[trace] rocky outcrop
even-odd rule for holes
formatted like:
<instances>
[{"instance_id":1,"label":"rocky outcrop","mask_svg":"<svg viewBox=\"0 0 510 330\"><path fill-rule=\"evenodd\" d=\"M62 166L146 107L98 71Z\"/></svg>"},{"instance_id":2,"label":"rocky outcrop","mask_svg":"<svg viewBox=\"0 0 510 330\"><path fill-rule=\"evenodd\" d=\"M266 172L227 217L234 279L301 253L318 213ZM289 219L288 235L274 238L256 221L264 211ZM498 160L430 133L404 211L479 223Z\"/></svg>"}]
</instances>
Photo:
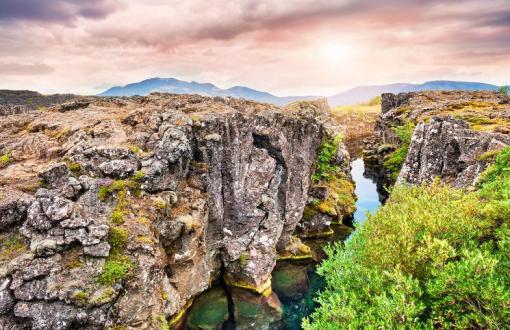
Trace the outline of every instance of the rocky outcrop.
<instances>
[{"instance_id":1,"label":"rocky outcrop","mask_svg":"<svg viewBox=\"0 0 510 330\"><path fill-rule=\"evenodd\" d=\"M396 181L415 184L432 181L437 177L442 181L458 187L468 187L475 183L478 176L486 167L489 159L483 155L499 149L509 144L510 122L510 96L484 91L471 92L463 91L428 91L420 92L382 95L382 112L376 122L374 143L365 151L364 159L367 166L367 173L376 179L381 192ZM396 132L403 127L412 128L413 124L416 127L410 141L402 141Z\"/></svg>"},{"instance_id":2,"label":"rocky outcrop","mask_svg":"<svg viewBox=\"0 0 510 330\"><path fill-rule=\"evenodd\" d=\"M413 135L406 160L400 172L397 183L419 184L423 182L430 182L437 178L456 187L467 187L475 184L479 176L486 167L489 159L483 157L510 145L510 136L497 133L472 131L466 122L449 117L437 117L431 119L430 123L422 123L417 126Z\"/></svg>"},{"instance_id":3,"label":"rocky outcrop","mask_svg":"<svg viewBox=\"0 0 510 330\"><path fill-rule=\"evenodd\" d=\"M321 118L323 108L311 106L287 109L242 100L161 94L145 97L121 98L93 98L57 106L49 110L0 117L0 155L9 153L9 162L0 171L0 196L4 196L0 203L0 325L8 329L100 329L114 326L145 329L176 325L193 298L210 286L210 282L222 275L227 285L267 293L271 285L271 273L279 253L295 242L292 235L301 219L308 196L311 176L320 145L327 133ZM272 315L271 322L279 322L281 315Z\"/></svg>"}]
</instances>

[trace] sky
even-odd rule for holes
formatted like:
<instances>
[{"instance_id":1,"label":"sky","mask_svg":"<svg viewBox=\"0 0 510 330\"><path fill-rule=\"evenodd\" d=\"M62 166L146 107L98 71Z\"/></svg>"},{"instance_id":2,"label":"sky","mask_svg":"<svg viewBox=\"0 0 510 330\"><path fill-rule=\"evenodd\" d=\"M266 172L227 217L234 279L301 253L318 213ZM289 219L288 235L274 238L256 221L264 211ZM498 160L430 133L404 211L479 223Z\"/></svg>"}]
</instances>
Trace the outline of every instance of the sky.
<instances>
[{"instance_id":1,"label":"sky","mask_svg":"<svg viewBox=\"0 0 510 330\"><path fill-rule=\"evenodd\" d=\"M0 88L37 90L43 93L68 92L83 94L95 94L115 85L122 85L152 77L172 77L188 81L211 82L223 88L239 85L247 86L279 95L331 95L354 86L400 82L421 82L440 79L488 82L500 85L510 83L510 0L328 0L70 0L0 0Z\"/></svg>"}]
</instances>

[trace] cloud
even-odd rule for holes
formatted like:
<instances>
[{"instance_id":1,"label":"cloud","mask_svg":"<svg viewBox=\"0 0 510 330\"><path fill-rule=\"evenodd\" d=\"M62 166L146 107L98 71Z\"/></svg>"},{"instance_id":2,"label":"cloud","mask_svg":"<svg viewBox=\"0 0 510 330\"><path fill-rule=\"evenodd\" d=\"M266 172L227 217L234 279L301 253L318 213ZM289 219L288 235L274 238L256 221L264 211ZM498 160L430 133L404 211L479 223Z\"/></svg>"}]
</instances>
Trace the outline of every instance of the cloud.
<instances>
[{"instance_id":1,"label":"cloud","mask_svg":"<svg viewBox=\"0 0 510 330\"><path fill-rule=\"evenodd\" d=\"M44 64L26 64L8 63L4 63L0 62L0 75L24 76L41 75L49 73L55 70L51 67Z\"/></svg>"},{"instance_id":2,"label":"cloud","mask_svg":"<svg viewBox=\"0 0 510 330\"><path fill-rule=\"evenodd\" d=\"M406 81L420 81L439 78L450 79L465 78L503 83L510 73L510 2L506 0L469 0L448 1L432 0L242 0L189 0L183 1L141 0L0 0L0 64L0 73L11 72L0 83L1 87L21 86L26 88L63 89L74 92L99 92L93 86L127 83L153 76L173 76L184 79L210 81L224 87L241 84L282 94L310 93L332 93L354 85ZM28 81L22 77L32 70L39 75L37 81ZM45 70L32 63L43 63L54 70ZM24 63L22 70L11 63Z\"/></svg>"},{"instance_id":3,"label":"cloud","mask_svg":"<svg viewBox=\"0 0 510 330\"><path fill-rule=\"evenodd\" d=\"M78 0L46 0L42 1L38 0L2 0L0 3L0 21L16 21L20 20L27 21L38 21L58 23L68 23L78 18L99 19L104 18L119 8L119 2L108 0L88 0L84 1Z\"/></svg>"}]
</instances>

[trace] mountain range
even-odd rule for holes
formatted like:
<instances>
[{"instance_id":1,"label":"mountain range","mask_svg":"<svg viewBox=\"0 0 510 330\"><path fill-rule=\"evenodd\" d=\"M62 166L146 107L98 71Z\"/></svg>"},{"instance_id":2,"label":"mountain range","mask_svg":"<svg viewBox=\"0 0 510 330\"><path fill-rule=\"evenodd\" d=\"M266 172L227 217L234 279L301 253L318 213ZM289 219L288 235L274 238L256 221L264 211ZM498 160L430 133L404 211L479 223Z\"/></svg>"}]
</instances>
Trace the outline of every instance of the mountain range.
<instances>
[{"instance_id":1,"label":"mountain range","mask_svg":"<svg viewBox=\"0 0 510 330\"><path fill-rule=\"evenodd\" d=\"M237 86L226 89L222 89L210 83L188 82L172 78L151 78L142 81L122 86L113 87L99 94L101 96L120 96L147 95L153 92L165 92L179 94L197 94L209 96L230 96L279 105L283 105L294 101L315 99L321 97L327 97L330 106L348 105L363 102L368 100L375 96L388 92L395 93L428 90L496 90L500 87L494 85L476 82L447 81L443 80L433 81L429 81L422 84L399 83L395 84L359 86L331 96L276 96L270 93L241 86Z\"/></svg>"}]
</instances>

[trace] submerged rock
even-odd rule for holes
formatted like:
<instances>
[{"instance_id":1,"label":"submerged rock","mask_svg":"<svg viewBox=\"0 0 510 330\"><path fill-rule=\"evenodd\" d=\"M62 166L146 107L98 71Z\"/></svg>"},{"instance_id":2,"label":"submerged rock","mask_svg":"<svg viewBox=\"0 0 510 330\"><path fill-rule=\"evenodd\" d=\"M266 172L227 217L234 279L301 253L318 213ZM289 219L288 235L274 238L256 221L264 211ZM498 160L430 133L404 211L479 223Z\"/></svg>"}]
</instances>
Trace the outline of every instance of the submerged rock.
<instances>
[{"instance_id":1,"label":"submerged rock","mask_svg":"<svg viewBox=\"0 0 510 330\"><path fill-rule=\"evenodd\" d=\"M272 283L272 287L274 291L282 301L296 301L304 297L304 295L309 291L308 272L308 265L297 265L281 262L283 263L278 264L273 272Z\"/></svg>"},{"instance_id":2,"label":"submerged rock","mask_svg":"<svg viewBox=\"0 0 510 330\"><path fill-rule=\"evenodd\" d=\"M272 292L268 295L261 295L239 288L233 288L231 293L234 306L234 315L235 325L237 330L253 329L268 330L273 330L282 329L284 324L283 319L283 313L281 304L276 294Z\"/></svg>"},{"instance_id":3,"label":"submerged rock","mask_svg":"<svg viewBox=\"0 0 510 330\"><path fill-rule=\"evenodd\" d=\"M191 330L208 330L221 329L229 317L227 294L223 289L223 288L217 288L211 289L203 293L196 299L194 301L192 306L187 313L185 327Z\"/></svg>"}]
</instances>

